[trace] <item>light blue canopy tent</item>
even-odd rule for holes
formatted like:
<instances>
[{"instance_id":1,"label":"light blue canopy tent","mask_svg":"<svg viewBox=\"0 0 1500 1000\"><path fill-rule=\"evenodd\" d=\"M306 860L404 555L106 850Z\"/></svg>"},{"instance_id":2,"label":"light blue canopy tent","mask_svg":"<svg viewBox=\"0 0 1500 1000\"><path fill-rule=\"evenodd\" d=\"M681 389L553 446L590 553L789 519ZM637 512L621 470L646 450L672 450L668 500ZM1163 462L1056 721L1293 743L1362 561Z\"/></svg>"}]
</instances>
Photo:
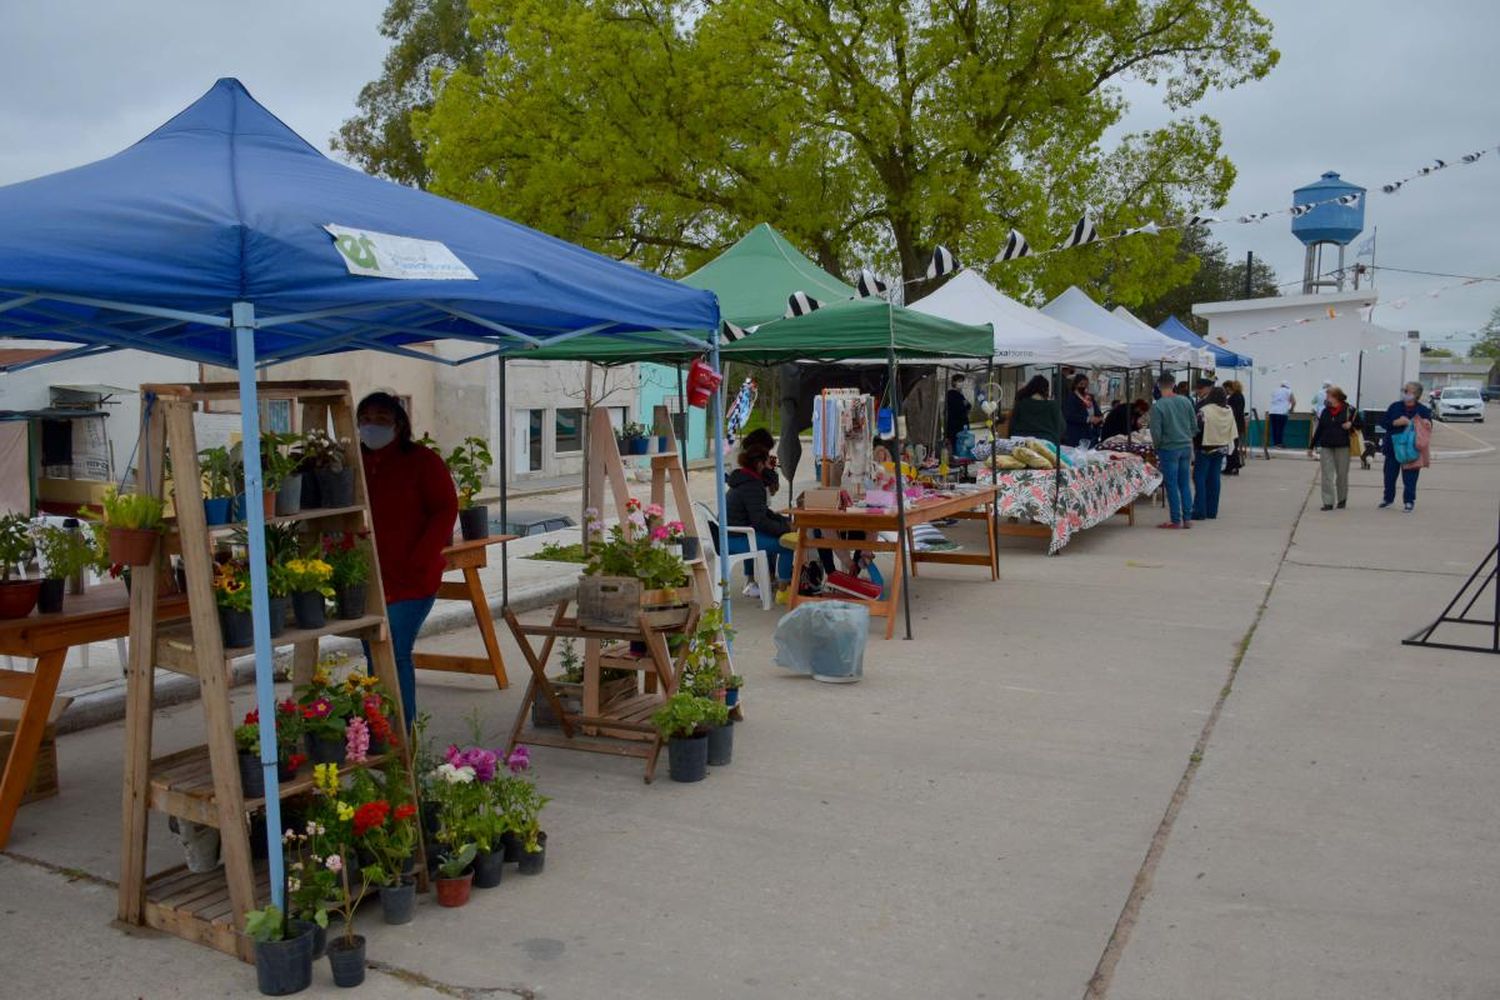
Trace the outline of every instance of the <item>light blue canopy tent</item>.
<instances>
[{"instance_id":1,"label":"light blue canopy tent","mask_svg":"<svg viewBox=\"0 0 1500 1000\"><path fill-rule=\"evenodd\" d=\"M1235 368L1252 367L1253 359L1212 343L1200 336L1174 316L1170 316L1155 328L1164 335L1199 348L1205 348L1213 353L1216 368Z\"/></svg>"},{"instance_id":2,"label":"light blue canopy tent","mask_svg":"<svg viewBox=\"0 0 1500 1000\"><path fill-rule=\"evenodd\" d=\"M700 348L717 364L719 313L715 296L619 263L482 211L360 173L327 159L253 99L238 81L224 78L194 104L134 145L108 159L0 189L0 336L75 345L46 359L54 361L131 348L239 370L247 494L261 492L260 435L256 367L308 356L366 348L450 364L517 355L586 335L659 342L663 333ZM265 561L265 520L260 504L247 504L256 670L273 900L283 908L274 700ZM456 361L436 358L409 345L438 339L471 341L475 353ZM718 395L711 420L722 427ZM717 464L722 508L722 446Z\"/></svg>"}]
</instances>

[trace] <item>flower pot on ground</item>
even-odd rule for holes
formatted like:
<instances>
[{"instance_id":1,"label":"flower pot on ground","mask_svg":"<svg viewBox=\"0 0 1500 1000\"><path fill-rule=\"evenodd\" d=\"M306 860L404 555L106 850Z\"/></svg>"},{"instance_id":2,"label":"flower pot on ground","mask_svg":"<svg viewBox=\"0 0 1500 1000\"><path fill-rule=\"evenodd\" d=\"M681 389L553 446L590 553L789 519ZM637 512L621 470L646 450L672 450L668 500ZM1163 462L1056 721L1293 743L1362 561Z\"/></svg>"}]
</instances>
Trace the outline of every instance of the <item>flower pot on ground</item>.
<instances>
[{"instance_id":1,"label":"flower pot on ground","mask_svg":"<svg viewBox=\"0 0 1500 1000\"><path fill-rule=\"evenodd\" d=\"M37 608L40 613L57 613L63 610L65 592L66 588L66 580L61 578L47 578L39 581L39 590L37 604Z\"/></svg>"},{"instance_id":2,"label":"flower pot on ground","mask_svg":"<svg viewBox=\"0 0 1500 1000\"><path fill-rule=\"evenodd\" d=\"M334 984L339 987L348 988L360 985L365 980L366 966L365 938L360 935L354 935L351 941L339 936L330 943L327 951Z\"/></svg>"},{"instance_id":3,"label":"flower pot on ground","mask_svg":"<svg viewBox=\"0 0 1500 1000\"><path fill-rule=\"evenodd\" d=\"M489 507L485 505L477 505L459 509L458 513L461 538L466 541L478 540L489 537Z\"/></svg>"},{"instance_id":4,"label":"flower pot on ground","mask_svg":"<svg viewBox=\"0 0 1500 1000\"><path fill-rule=\"evenodd\" d=\"M446 907L459 907L468 903L473 877L472 864L477 853L475 845L471 843L452 849L441 859L437 869L436 887L439 904Z\"/></svg>"},{"instance_id":5,"label":"flower pot on ground","mask_svg":"<svg viewBox=\"0 0 1500 1000\"><path fill-rule=\"evenodd\" d=\"M727 722L727 708L720 702L681 689L664 702L651 717L651 722L668 742L669 774L673 781L693 782L702 780L706 775L708 751L708 727Z\"/></svg>"},{"instance_id":6,"label":"flower pot on ground","mask_svg":"<svg viewBox=\"0 0 1500 1000\"><path fill-rule=\"evenodd\" d=\"M314 921L302 919L294 919L289 922L295 933L305 932L311 935L312 941L311 949L312 957L314 961L323 957L327 951L327 927Z\"/></svg>"},{"instance_id":7,"label":"flower pot on ground","mask_svg":"<svg viewBox=\"0 0 1500 1000\"><path fill-rule=\"evenodd\" d=\"M502 846L496 850L477 852L474 859L472 884L475 888L486 889L498 887L501 883L505 853Z\"/></svg>"},{"instance_id":8,"label":"flower pot on ground","mask_svg":"<svg viewBox=\"0 0 1500 1000\"><path fill-rule=\"evenodd\" d=\"M286 516L296 514L302 509L302 493L303 477L300 473L288 475L276 492L275 511L276 516Z\"/></svg>"},{"instance_id":9,"label":"flower pot on ground","mask_svg":"<svg viewBox=\"0 0 1500 1000\"><path fill-rule=\"evenodd\" d=\"M537 875L542 873L545 866L547 833L543 832L538 832L535 839L536 850L528 850L523 841L517 861L518 865L518 873L524 875Z\"/></svg>"},{"instance_id":10,"label":"flower pot on ground","mask_svg":"<svg viewBox=\"0 0 1500 1000\"><path fill-rule=\"evenodd\" d=\"M690 783L703 780L707 776L708 750L708 734L706 730L684 737L673 737L667 745L670 779L677 782Z\"/></svg>"},{"instance_id":11,"label":"flower pot on ground","mask_svg":"<svg viewBox=\"0 0 1500 1000\"><path fill-rule=\"evenodd\" d=\"M724 724L710 727L708 735L707 748L707 764L711 766L723 766L728 765L732 762L734 726L732 722L725 722Z\"/></svg>"},{"instance_id":12,"label":"flower pot on ground","mask_svg":"<svg viewBox=\"0 0 1500 1000\"><path fill-rule=\"evenodd\" d=\"M413 918L415 906L415 880L409 877L402 877L398 884L383 886L380 890L380 899L384 923L394 925L409 923Z\"/></svg>"},{"instance_id":13,"label":"flower pot on ground","mask_svg":"<svg viewBox=\"0 0 1500 1000\"><path fill-rule=\"evenodd\" d=\"M518 863L520 859L523 845L520 837L514 831L507 831L502 834L500 841L506 863Z\"/></svg>"},{"instance_id":14,"label":"flower pot on ground","mask_svg":"<svg viewBox=\"0 0 1500 1000\"><path fill-rule=\"evenodd\" d=\"M222 637L225 648L242 648L254 645L252 611L220 607L219 612Z\"/></svg>"},{"instance_id":15,"label":"flower pot on ground","mask_svg":"<svg viewBox=\"0 0 1500 1000\"><path fill-rule=\"evenodd\" d=\"M319 591L300 591L293 593L291 600L296 624L299 629L318 629L326 626L326 599Z\"/></svg>"},{"instance_id":16,"label":"flower pot on ground","mask_svg":"<svg viewBox=\"0 0 1500 1000\"><path fill-rule=\"evenodd\" d=\"M313 937L310 925L285 920L277 907L269 906L262 910L253 910L246 914L245 932L254 942L254 956L259 990L263 995L281 996L299 992L311 985L313 954Z\"/></svg>"}]
</instances>

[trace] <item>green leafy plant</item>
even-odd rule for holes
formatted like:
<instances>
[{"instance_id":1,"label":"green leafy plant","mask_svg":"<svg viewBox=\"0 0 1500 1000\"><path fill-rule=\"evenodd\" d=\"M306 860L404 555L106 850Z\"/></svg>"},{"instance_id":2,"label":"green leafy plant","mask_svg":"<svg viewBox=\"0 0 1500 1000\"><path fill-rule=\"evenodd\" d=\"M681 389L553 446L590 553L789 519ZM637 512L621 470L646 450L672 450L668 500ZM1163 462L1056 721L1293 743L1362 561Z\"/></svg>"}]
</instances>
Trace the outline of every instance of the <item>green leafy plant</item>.
<instances>
[{"instance_id":1,"label":"green leafy plant","mask_svg":"<svg viewBox=\"0 0 1500 1000\"><path fill-rule=\"evenodd\" d=\"M66 579L97 563L100 554L95 550L93 535L80 529L44 524L35 527L34 536L38 558L44 577L51 579Z\"/></svg>"},{"instance_id":2,"label":"green leafy plant","mask_svg":"<svg viewBox=\"0 0 1500 1000\"><path fill-rule=\"evenodd\" d=\"M140 493L120 493L112 486L106 489L101 499L103 523L109 528L120 528L132 530L157 530L162 526L164 505L160 498Z\"/></svg>"},{"instance_id":3,"label":"green leafy plant","mask_svg":"<svg viewBox=\"0 0 1500 1000\"><path fill-rule=\"evenodd\" d=\"M625 440L628 441L645 438L647 434L646 428L642 424L635 422L629 422L624 425L619 435Z\"/></svg>"},{"instance_id":4,"label":"green leafy plant","mask_svg":"<svg viewBox=\"0 0 1500 1000\"><path fill-rule=\"evenodd\" d=\"M677 691L651 717L652 724L666 740L691 737L701 727L712 725L723 725L728 720L728 709L720 702L685 691Z\"/></svg>"},{"instance_id":5,"label":"green leafy plant","mask_svg":"<svg viewBox=\"0 0 1500 1000\"><path fill-rule=\"evenodd\" d=\"M360 542L363 533L341 532L325 534L322 538L323 559L332 567L332 585L337 590L365 583L369 576L370 564L366 549Z\"/></svg>"},{"instance_id":6,"label":"green leafy plant","mask_svg":"<svg viewBox=\"0 0 1500 1000\"><path fill-rule=\"evenodd\" d=\"M235 485L236 466L227 447L219 446L201 450L198 455L205 497L218 498L230 497L236 492Z\"/></svg>"},{"instance_id":7,"label":"green leafy plant","mask_svg":"<svg viewBox=\"0 0 1500 1000\"><path fill-rule=\"evenodd\" d=\"M537 552L524 557L529 559L582 564L588 562L581 543L566 544L554 542L544 544Z\"/></svg>"},{"instance_id":8,"label":"green leafy plant","mask_svg":"<svg viewBox=\"0 0 1500 1000\"><path fill-rule=\"evenodd\" d=\"M736 686L727 682L723 667L728 655L728 641L734 634L734 630L724 620L722 605L715 604L703 612L688 640L688 648L682 659L683 671L682 687L700 696L715 697L726 688Z\"/></svg>"},{"instance_id":9,"label":"green leafy plant","mask_svg":"<svg viewBox=\"0 0 1500 1000\"><path fill-rule=\"evenodd\" d=\"M7 515L0 519L0 579L9 580L14 569L19 565L24 566L31 558L34 550L30 520L24 515L17 513Z\"/></svg>"},{"instance_id":10,"label":"green leafy plant","mask_svg":"<svg viewBox=\"0 0 1500 1000\"><path fill-rule=\"evenodd\" d=\"M477 854L477 847L472 843L467 843L451 849L443 855L438 865L438 870L443 878L459 878L472 864Z\"/></svg>"},{"instance_id":11,"label":"green leafy plant","mask_svg":"<svg viewBox=\"0 0 1500 1000\"><path fill-rule=\"evenodd\" d=\"M458 504L460 509L467 509L473 506L473 499L482 487L484 478L494 461L483 438L471 436L449 453L445 460L448 468L458 488Z\"/></svg>"},{"instance_id":12,"label":"green leafy plant","mask_svg":"<svg viewBox=\"0 0 1500 1000\"><path fill-rule=\"evenodd\" d=\"M272 903L263 908L247 911L245 915L245 934L257 942L265 943L283 940L287 930L285 918L281 910Z\"/></svg>"},{"instance_id":13,"label":"green leafy plant","mask_svg":"<svg viewBox=\"0 0 1500 1000\"><path fill-rule=\"evenodd\" d=\"M298 467L301 458L293 453L293 446L302 441L302 436L295 433L266 431L261 434L261 464L263 475L263 489L267 492L277 492Z\"/></svg>"},{"instance_id":14,"label":"green leafy plant","mask_svg":"<svg viewBox=\"0 0 1500 1000\"><path fill-rule=\"evenodd\" d=\"M521 838L523 849L531 854L541 850L540 839L541 829L539 816L542 810L551 799L541 794L530 779L521 775L512 775L502 780L505 823L507 828Z\"/></svg>"}]
</instances>

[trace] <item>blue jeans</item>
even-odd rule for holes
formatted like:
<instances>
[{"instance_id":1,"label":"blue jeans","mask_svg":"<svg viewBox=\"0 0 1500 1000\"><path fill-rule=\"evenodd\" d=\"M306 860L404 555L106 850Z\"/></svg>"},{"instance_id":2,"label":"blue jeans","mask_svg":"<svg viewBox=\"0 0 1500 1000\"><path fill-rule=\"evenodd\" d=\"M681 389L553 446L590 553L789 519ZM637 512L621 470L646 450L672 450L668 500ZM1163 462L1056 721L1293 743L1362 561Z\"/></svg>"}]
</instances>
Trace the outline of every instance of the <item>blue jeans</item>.
<instances>
[{"instance_id":1,"label":"blue jeans","mask_svg":"<svg viewBox=\"0 0 1500 1000\"><path fill-rule=\"evenodd\" d=\"M755 535L755 548L766 553L777 580L784 582L791 580L793 558L794 554L792 550L784 547L780 544L780 536L757 531ZM748 542L742 534L730 533L728 547L729 554L739 554L749 551Z\"/></svg>"},{"instance_id":2,"label":"blue jeans","mask_svg":"<svg viewBox=\"0 0 1500 1000\"><path fill-rule=\"evenodd\" d=\"M419 632L435 603L435 597L397 601L386 606L405 724L409 731L416 712L415 668L413 661L413 648Z\"/></svg>"},{"instance_id":3,"label":"blue jeans","mask_svg":"<svg viewBox=\"0 0 1500 1000\"><path fill-rule=\"evenodd\" d=\"M1183 523L1189 519L1193 502L1191 460L1191 447L1158 450L1159 469L1162 475L1169 506L1170 518L1173 523Z\"/></svg>"},{"instance_id":4,"label":"blue jeans","mask_svg":"<svg viewBox=\"0 0 1500 1000\"><path fill-rule=\"evenodd\" d=\"M1386 453L1383 471L1384 485L1383 500L1388 503L1394 502L1396 481L1399 475L1403 488L1403 503L1414 503L1420 468L1404 469L1391 453Z\"/></svg>"},{"instance_id":5,"label":"blue jeans","mask_svg":"<svg viewBox=\"0 0 1500 1000\"><path fill-rule=\"evenodd\" d=\"M1216 519L1219 503L1222 469L1225 455L1219 454L1199 453L1193 467L1193 483L1194 491L1192 509L1192 516L1196 519Z\"/></svg>"}]
</instances>

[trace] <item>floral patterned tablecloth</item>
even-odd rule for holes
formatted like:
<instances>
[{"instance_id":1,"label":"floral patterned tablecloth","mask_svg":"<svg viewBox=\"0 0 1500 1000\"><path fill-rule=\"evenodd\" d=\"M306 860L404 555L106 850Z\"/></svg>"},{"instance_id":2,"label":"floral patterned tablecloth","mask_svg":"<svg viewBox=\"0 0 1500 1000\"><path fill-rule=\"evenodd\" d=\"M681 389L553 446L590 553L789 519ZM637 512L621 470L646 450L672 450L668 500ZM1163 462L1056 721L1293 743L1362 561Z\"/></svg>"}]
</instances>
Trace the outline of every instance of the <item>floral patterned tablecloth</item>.
<instances>
[{"instance_id":1,"label":"floral patterned tablecloth","mask_svg":"<svg viewBox=\"0 0 1500 1000\"><path fill-rule=\"evenodd\" d=\"M997 507L1001 516L1023 517L1050 526L1052 533L1048 554L1057 552L1067 544L1075 532L1086 529L1106 520L1137 497L1152 493L1161 485L1161 476L1155 468L1135 456L1122 456L1107 463L1092 463L1080 468L1063 468L1061 502L1054 503L1054 491L1058 476L1054 470L999 470ZM989 484L990 471L986 466L977 476L980 483Z\"/></svg>"}]
</instances>

